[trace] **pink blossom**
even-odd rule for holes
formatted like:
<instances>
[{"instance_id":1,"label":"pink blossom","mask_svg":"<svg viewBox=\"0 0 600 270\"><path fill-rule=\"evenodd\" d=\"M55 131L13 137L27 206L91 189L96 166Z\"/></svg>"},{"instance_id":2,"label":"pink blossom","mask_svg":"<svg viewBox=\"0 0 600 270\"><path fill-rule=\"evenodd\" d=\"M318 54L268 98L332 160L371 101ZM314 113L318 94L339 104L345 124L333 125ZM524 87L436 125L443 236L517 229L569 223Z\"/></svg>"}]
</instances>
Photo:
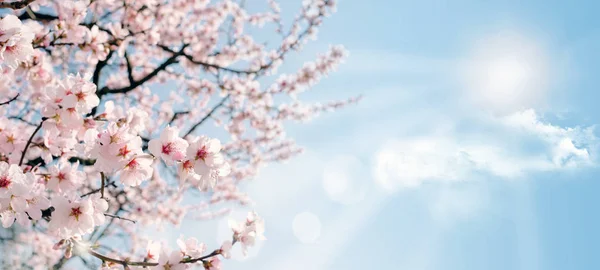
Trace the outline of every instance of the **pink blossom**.
<instances>
[{"instance_id":1,"label":"pink blossom","mask_svg":"<svg viewBox=\"0 0 600 270\"><path fill-rule=\"evenodd\" d=\"M167 126L163 131L158 139L154 139L149 141L148 148L150 152L157 158L161 158L169 165L173 164L176 161L182 161L185 157L185 151L188 146L188 142L178 136L179 130L178 128Z\"/></svg>"},{"instance_id":2,"label":"pink blossom","mask_svg":"<svg viewBox=\"0 0 600 270\"><path fill-rule=\"evenodd\" d=\"M151 269L158 270L178 270L187 269L187 265L179 262L183 259L183 254L179 251L176 250L169 253L170 252L164 249L163 249L159 258L157 266L151 267Z\"/></svg>"},{"instance_id":3,"label":"pink blossom","mask_svg":"<svg viewBox=\"0 0 600 270\"><path fill-rule=\"evenodd\" d=\"M95 225L94 220L94 208L91 199L81 199L83 200L76 199L70 200L61 196L56 196L51 201L51 203L56 210L52 213L52 219L49 224L49 229L54 232L60 237L67 238L73 236L86 234L92 232Z\"/></svg>"},{"instance_id":4,"label":"pink blossom","mask_svg":"<svg viewBox=\"0 0 600 270\"><path fill-rule=\"evenodd\" d=\"M183 236L179 236L181 237L177 240L177 244L181 251L181 252L184 256L188 256L192 258L199 257L206 251L206 245L203 243L199 243L199 241L195 238L189 238L186 240L183 239Z\"/></svg>"},{"instance_id":5,"label":"pink blossom","mask_svg":"<svg viewBox=\"0 0 600 270\"><path fill-rule=\"evenodd\" d=\"M13 164L9 164L0 160L0 198L9 198L12 196L21 196L26 194L28 188L26 185L26 178L21 169L17 165Z\"/></svg>"},{"instance_id":6,"label":"pink blossom","mask_svg":"<svg viewBox=\"0 0 600 270\"><path fill-rule=\"evenodd\" d=\"M4 64L14 69L22 62L24 62L28 60L34 52L32 45L32 41L34 36L28 27L22 24L20 20L15 16L9 14L0 20L0 60L3 60L0 64Z\"/></svg>"},{"instance_id":7,"label":"pink blossom","mask_svg":"<svg viewBox=\"0 0 600 270\"><path fill-rule=\"evenodd\" d=\"M161 247L161 243L159 242L149 241L147 245L145 258L149 261L153 262L158 260L160 256Z\"/></svg>"},{"instance_id":8,"label":"pink blossom","mask_svg":"<svg viewBox=\"0 0 600 270\"><path fill-rule=\"evenodd\" d=\"M216 179L220 176L227 176L230 170L221 153L220 154L221 146L220 141L216 139L212 139L202 136L192 141L187 150L187 155L193 163L195 172L202 177L199 179L206 185L213 187L216 183Z\"/></svg>"},{"instance_id":9,"label":"pink blossom","mask_svg":"<svg viewBox=\"0 0 600 270\"><path fill-rule=\"evenodd\" d=\"M74 164L64 161L62 161L55 165L49 168L50 180L48 180L47 187L52 190L58 192L63 193L72 191L77 188L80 183L84 180L86 176L84 172L78 170L79 164L78 160Z\"/></svg>"},{"instance_id":10,"label":"pink blossom","mask_svg":"<svg viewBox=\"0 0 600 270\"><path fill-rule=\"evenodd\" d=\"M120 170L120 181L124 184L128 186L137 186L141 184L145 180L149 179L153 172L152 166L153 161L151 157L146 157L134 156L127 162L123 169Z\"/></svg>"},{"instance_id":11,"label":"pink blossom","mask_svg":"<svg viewBox=\"0 0 600 270\"><path fill-rule=\"evenodd\" d=\"M221 264L222 266L221 260L217 257L211 257L204 262L203 265L206 270L221 270Z\"/></svg>"}]
</instances>

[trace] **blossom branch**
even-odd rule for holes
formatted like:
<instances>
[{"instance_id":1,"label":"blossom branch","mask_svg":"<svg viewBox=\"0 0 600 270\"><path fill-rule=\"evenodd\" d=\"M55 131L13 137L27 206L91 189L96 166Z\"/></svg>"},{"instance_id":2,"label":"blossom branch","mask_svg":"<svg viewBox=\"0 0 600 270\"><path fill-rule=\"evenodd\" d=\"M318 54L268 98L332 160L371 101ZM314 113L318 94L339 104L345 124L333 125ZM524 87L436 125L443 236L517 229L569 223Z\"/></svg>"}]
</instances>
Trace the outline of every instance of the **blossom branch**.
<instances>
[{"instance_id":1,"label":"blossom branch","mask_svg":"<svg viewBox=\"0 0 600 270\"><path fill-rule=\"evenodd\" d=\"M156 266L160 264L152 262L136 261L131 261L114 258L108 256L95 251L91 248L88 248L87 251L89 254L103 261L111 262L117 264L125 266L142 266L146 267L151 266ZM190 259L184 259L179 262L181 263L194 263L200 261L204 262L207 259L221 254L221 249L217 249L207 255L198 258ZM83 245L77 241L76 244Z\"/></svg>"},{"instance_id":2,"label":"blossom branch","mask_svg":"<svg viewBox=\"0 0 600 270\"><path fill-rule=\"evenodd\" d=\"M27 7L30 3L34 2L36 0L22 0L24 1L6 2L0 2L0 8L4 8L15 9L15 10L20 9Z\"/></svg>"},{"instance_id":3,"label":"blossom branch","mask_svg":"<svg viewBox=\"0 0 600 270\"><path fill-rule=\"evenodd\" d=\"M104 172L100 172L101 176L101 189L100 187L101 198L104 198L104 194L105 182L105 177Z\"/></svg>"},{"instance_id":4,"label":"blossom branch","mask_svg":"<svg viewBox=\"0 0 600 270\"><path fill-rule=\"evenodd\" d=\"M115 218L123 220L129 221L135 224L136 222L137 221L127 218L116 215L105 213L104 212L104 216L111 217L111 218Z\"/></svg>"},{"instance_id":5,"label":"blossom branch","mask_svg":"<svg viewBox=\"0 0 600 270\"><path fill-rule=\"evenodd\" d=\"M188 54L181 52L176 52L167 47L168 46L159 45L159 47L165 51L170 52L168 53L178 54L184 57L189 61L194 64L203 66L207 68L213 68L239 74L255 74L259 72L261 70L239 70L212 64L207 63L195 60L193 57Z\"/></svg>"},{"instance_id":6,"label":"blossom branch","mask_svg":"<svg viewBox=\"0 0 600 270\"><path fill-rule=\"evenodd\" d=\"M17 93L15 96L7 101L0 103L0 106L6 105L14 101L19 97L20 93Z\"/></svg>"},{"instance_id":7,"label":"blossom branch","mask_svg":"<svg viewBox=\"0 0 600 270\"><path fill-rule=\"evenodd\" d=\"M46 119L47 118L42 118L42 120L31 135L28 140L22 152L22 154L18 164L20 166L22 165L27 151L33 139L37 132L41 129L42 125Z\"/></svg>"},{"instance_id":8,"label":"blossom branch","mask_svg":"<svg viewBox=\"0 0 600 270\"><path fill-rule=\"evenodd\" d=\"M90 195L100 192L102 189L103 188L99 188L94 190L93 190L80 196L82 198L83 198ZM106 183L106 184L102 186L105 187L111 186L116 187L115 182L114 180Z\"/></svg>"},{"instance_id":9,"label":"blossom branch","mask_svg":"<svg viewBox=\"0 0 600 270\"><path fill-rule=\"evenodd\" d=\"M132 65L131 63L128 55L127 52L125 52L124 57L126 61L127 71L128 78L130 86L131 84L132 86L135 82L134 78L133 77L133 70Z\"/></svg>"},{"instance_id":10,"label":"blossom branch","mask_svg":"<svg viewBox=\"0 0 600 270\"><path fill-rule=\"evenodd\" d=\"M155 69L140 80L133 83L126 87L122 88L115 89L111 89L107 87L102 88L98 93L98 97L102 97L102 96L107 94L126 93L142 85L153 78L172 64L176 63L178 57L182 55L184 50L188 45L186 44L176 53L171 56Z\"/></svg>"},{"instance_id":11,"label":"blossom branch","mask_svg":"<svg viewBox=\"0 0 600 270\"><path fill-rule=\"evenodd\" d=\"M229 99L230 95L227 95L216 105L209 111L209 113L198 122L191 127L185 134L183 137L187 137L193 133L197 127L198 127L203 124L204 120L205 121L213 115L216 111L218 109L223 106L225 102Z\"/></svg>"}]
</instances>

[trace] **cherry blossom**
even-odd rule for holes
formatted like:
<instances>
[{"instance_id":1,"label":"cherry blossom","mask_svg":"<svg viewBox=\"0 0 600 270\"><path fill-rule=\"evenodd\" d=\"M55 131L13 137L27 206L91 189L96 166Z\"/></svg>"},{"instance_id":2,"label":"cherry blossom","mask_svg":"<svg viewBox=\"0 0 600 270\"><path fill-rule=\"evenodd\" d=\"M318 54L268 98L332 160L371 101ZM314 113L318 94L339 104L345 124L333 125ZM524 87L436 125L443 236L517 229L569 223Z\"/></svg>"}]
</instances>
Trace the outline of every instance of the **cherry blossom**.
<instances>
[{"instance_id":1,"label":"cherry blossom","mask_svg":"<svg viewBox=\"0 0 600 270\"><path fill-rule=\"evenodd\" d=\"M229 170L221 153L220 155L221 145L220 141L216 139L212 139L202 136L192 141L187 150L187 156L193 160L194 171L202 177L211 179L217 176L226 176L229 174ZM214 186L213 182L210 186Z\"/></svg>"},{"instance_id":2,"label":"cherry blossom","mask_svg":"<svg viewBox=\"0 0 600 270\"><path fill-rule=\"evenodd\" d=\"M57 236L65 238L73 236L86 234L91 232L95 226L94 221L94 214L95 210L90 199L76 200L70 200L61 196L57 196L52 199L51 203L54 207L56 209L52 215L52 219L49 224L49 229L55 232Z\"/></svg>"},{"instance_id":3,"label":"cherry blossom","mask_svg":"<svg viewBox=\"0 0 600 270\"><path fill-rule=\"evenodd\" d=\"M154 156L162 158L168 165L172 164L176 161L182 161L185 157L185 149L189 146L188 142L178 136L179 128L167 126L161 134L159 138L151 140L148 145L148 149Z\"/></svg>"},{"instance_id":4,"label":"cherry blossom","mask_svg":"<svg viewBox=\"0 0 600 270\"><path fill-rule=\"evenodd\" d=\"M336 10L334 0L305 0L293 20L285 20L277 1L269 0L265 10L258 11L230 0L207 1L37 0L18 0L0 4L0 23L0 204L0 221L15 237L0 240L0 244L17 247L11 255L0 260L11 268L58 269L80 256L88 268L123 269L142 267L157 269L183 269L194 267L220 270L234 245L240 245L244 252L258 241L264 240L264 221L253 211L243 222L231 222L232 238L214 247L205 244L195 235L180 236L173 250L164 242L150 241L144 230L148 225L160 229L206 219L226 218L234 208L246 208L253 200L244 192L248 182L268 163L285 161L303 152L286 133L285 123L307 121L320 114L358 102L359 97L329 102L302 102L302 95L336 69L347 54L342 46L332 46L315 60L298 65L296 71L280 72L279 67L314 37L325 19ZM273 36L276 42L264 42L263 37Z\"/></svg>"},{"instance_id":5,"label":"cherry blossom","mask_svg":"<svg viewBox=\"0 0 600 270\"><path fill-rule=\"evenodd\" d=\"M33 34L27 26L23 25L21 21L15 16L9 14L0 20L0 59L4 65L14 69L22 62L24 62L28 60L34 52L34 50L32 46Z\"/></svg>"},{"instance_id":6,"label":"cherry blossom","mask_svg":"<svg viewBox=\"0 0 600 270\"><path fill-rule=\"evenodd\" d=\"M177 244L181 251L181 252L184 256L188 256L192 258L199 257L206 251L206 246L204 243L200 243L197 239L193 237L186 240L183 239L183 235L177 240Z\"/></svg>"},{"instance_id":7,"label":"cherry blossom","mask_svg":"<svg viewBox=\"0 0 600 270\"><path fill-rule=\"evenodd\" d=\"M5 162L0 161L0 198L10 198L13 196L21 196L27 193L26 177L18 166L14 164L9 164Z\"/></svg>"},{"instance_id":8,"label":"cherry blossom","mask_svg":"<svg viewBox=\"0 0 600 270\"><path fill-rule=\"evenodd\" d=\"M183 260L183 255L180 251L176 250L170 252L165 249L163 249L159 258L158 265L150 268L156 270L178 270L187 269L188 265L181 263L182 258Z\"/></svg>"},{"instance_id":9,"label":"cherry blossom","mask_svg":"<svg viewBox=\"0 0 600 270\"><path fill-rule=\"evenodd\" d=\"M59 163L49 168L49 174L50 178L47 183L47 187L51 190L58 192L63 193L75 190L81 183L86 177L84 172L78 170L79 165L78 161L73 164L64 161L60 161Z\"/></svg>"}]
</instances>

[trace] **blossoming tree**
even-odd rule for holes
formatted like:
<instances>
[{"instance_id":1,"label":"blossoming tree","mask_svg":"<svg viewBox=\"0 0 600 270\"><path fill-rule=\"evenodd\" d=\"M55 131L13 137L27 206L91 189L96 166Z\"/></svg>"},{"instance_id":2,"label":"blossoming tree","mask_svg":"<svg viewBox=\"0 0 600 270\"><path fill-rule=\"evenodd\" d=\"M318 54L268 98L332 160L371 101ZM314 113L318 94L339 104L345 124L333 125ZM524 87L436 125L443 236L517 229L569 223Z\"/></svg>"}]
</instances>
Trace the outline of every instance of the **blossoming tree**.
<instances>
[{"instance_id":1,"label":"blossoming tree","mask_svg":"<svg viewBox=\"0 0 600 270\"><path fill-rule=\"evenodd\" d=\"M305 104L295 96L310 87L335 68L345 55L343 48L335 46L312 62L306 62L295 74L278 73L278 67L316 33L324 18L336 9L334 0L306 0L294 20L284 22L276 1L268 0L262 13L249 13L244 7L244 1L174 0L0 0L0 217L3 228L0 232L2 269L36 269L59 268L73 258L81 258L82 264L90 268L115 269L146 267L161 269L182 269L194 266L220 270L222 258L228 258L232 245L241 245L243 250L263 237L263 220L252 211L244 221L232 224L232 238L220 246L210 248L193 237L179 239L177 247L150 241L136 232L145 225L165 225L224 216L234 207L247 205L252 201L239 189L240 184L256 175L262 164L286 160L302 151L285 135L284 122L305 120L318 113L356 102L357 98L323 104ZM262 44L249 34L257 29L272 30L270 43ZM126 238L128 246L110 246L113 238ZM189 196L200 198L202 203L184 205L183 198Z\"/></svg>"}]
</instances>

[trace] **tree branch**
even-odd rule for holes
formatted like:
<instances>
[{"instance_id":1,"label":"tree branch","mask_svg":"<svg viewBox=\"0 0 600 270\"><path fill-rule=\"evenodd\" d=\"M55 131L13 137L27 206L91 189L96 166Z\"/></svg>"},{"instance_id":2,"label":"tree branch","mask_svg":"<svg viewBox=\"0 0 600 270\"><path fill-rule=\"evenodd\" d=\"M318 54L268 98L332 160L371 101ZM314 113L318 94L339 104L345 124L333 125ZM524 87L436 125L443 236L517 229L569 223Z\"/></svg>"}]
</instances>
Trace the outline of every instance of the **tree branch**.
<instances>
[{"instance_id":1,"label":"tree branch","mask_svg":"<svg viewBox=\"0 0 600 270\"><path fill-rule=\"evenodd\" d=\"M203 66L207 68L213 68L239 74L254 74L258 73L261 69L255 71L249 70L240 70L224 67L195 60L192 56L188 55L189 54L182 53L181 55L183 56L190 61L190 62L194 64ZM159 45L159 47L168 52L173 53L177 53L165 46L161 45Z\"/></svg>"},{"instance_id":2,"label":"tree branch","mask_svg":"<svg viewBox=\"0 0 600 270\"><path fill-rule=\"evenodd\" d=\"M105 212L104 216L111 217L111 218L115 218L123 220L129 221L135 224L136 222L137 221L127 218L116 215L114 215L106 213Z\"/></svg>"},{"instance_id":3,"label":"tree branch","mask_svg":"<svg viewBox=\"0 0 600 270\"><path fill-rule=\"evenodd\" d=\"M164 62L155 69L140 80L139 81L135 81L127 87L115 89L111 89L107 87L102 88L98 93L98 97L102 97L102 96L107 94L126 93L142 85L148 81L152 79L162 71L172 64L177 62L177 58L182 55L184 50L189 45L185 44L178 52L174 54L170 57Z\"/></svg>"},{"instance_id":4,"label":"tree branch","mask_svg":"<svg viewBox=\"0 0 600 270\"><path fill-rule=\"evenodd\" d=\"M125 52L124 57L126 61L127 70L128 74L127 73L129 82L130 85L134 84L135 81L133 75L133 69L127 53L128 52Z\"/></svg>"},{"instance_id":5,"label":"tree branch","mask_svg":"<svg viewBox=\"0 0 600 270\"><path fill-rule=\"evenodd\" d=\"M215 113L217 109L224 105L225 102L229 99L229 95L227 95L214 107L213 107L209 113L198 122L192 126L189 131L185 133L184 138L188 136L195 131L196 128L198 127L205 121L209 118Z\"/></svg>"},{"instance_id":6,"label":"tree branch","mask_svg":"<svg viewBox=\"0 0 600 270\"><path fill-rule=\"evenodd\" d=\"M0 106L6 105L14 101L19 97L20 93L17 93L15 96L7 101L0 103Z\"/></svg>"},{"instance_id":7,"label":"tree branch","mask_svg":"<svg viewBox=\"0 0 600 270\"><path fill-rule=\"evenodd\" d=\"M98 188L98 189L93 190L80 196L82 198L99 192L103 189L102 188ZM115 182L114 180L108 182L104 185L102 186L105 187L112 186L116 187Z\"/></svg>"},{"instance_id":8,"label":"tree branch","mask_svg":"<svg viewBox=\"0 0 600 270\"><path fill-rule=\"evenodd\" d=\"M6 118L11 119L18 120L31 126L37 126L37 125L31 122L26 120L21 117L17 116L10 116Z\"/></svg>"},{"instance_id":9,"label":"tree branch","mask_svg":"<svg viewBox=\"0 0 600 270\"><path fill-rule=\"evenodd\" d=\"M46 119L47 118L43 118L42 120L31 135L28 140L24 148L18 165L21 166L24 160L25 156L26 153L36 133L41 129L42 125Z\"/></svg>"},{"instance_id":10,"label":"tree branch","mask_svg":"<svg viewBox=\"0 0 600 270\"><path fill-rule=\"evenodd\" d=\"M87 250L89 254L103 261L110 262L118 264L125 266L157 266L159 263L149 262L140 262L124 260L109 257L95 251L89 248ZM221 254L221 250L217 249L207 255L198 258L192 259L184 259L179 262L182 263L194 263L200 261L205 262L203 261L207 259L215 256ZM77 245L81 243L76 242Z\"/></svg>"},{"instance_id":11,"label":"tree branch","mask_svg":"<svg viewBox=\"0 0 600 270\"><path fill-rule=\"evenodd\" d=\"M100 172L101 176L101 186L100 188L101 198L104 198L105 181L105 177L104 172Z\"/></svg>"},{"instance_id":12,"label":"tree branch","mask_svg":"<svg viewBox=\"0 0 600 270\"><path fill-rule=\"evenodd\" d=\"M170 120L168 124L170 125L171 124L181 115L187 114L191 112L189 111L182 111L180 112L175 112L171 119Z\"/></svg>"},{"instance_id":13,"label":"tree branch","mask_svg":"<svg viewBox=\"0 0 600 270\"><path fill-rule=\"evenodd\" d=\"M4 8L15 9L15 10L20 9L27 7L30 3L34 2L36 0L21 0L23 1L7 2L0 2L0 8Z\"/></svg>"}]
</instances>

